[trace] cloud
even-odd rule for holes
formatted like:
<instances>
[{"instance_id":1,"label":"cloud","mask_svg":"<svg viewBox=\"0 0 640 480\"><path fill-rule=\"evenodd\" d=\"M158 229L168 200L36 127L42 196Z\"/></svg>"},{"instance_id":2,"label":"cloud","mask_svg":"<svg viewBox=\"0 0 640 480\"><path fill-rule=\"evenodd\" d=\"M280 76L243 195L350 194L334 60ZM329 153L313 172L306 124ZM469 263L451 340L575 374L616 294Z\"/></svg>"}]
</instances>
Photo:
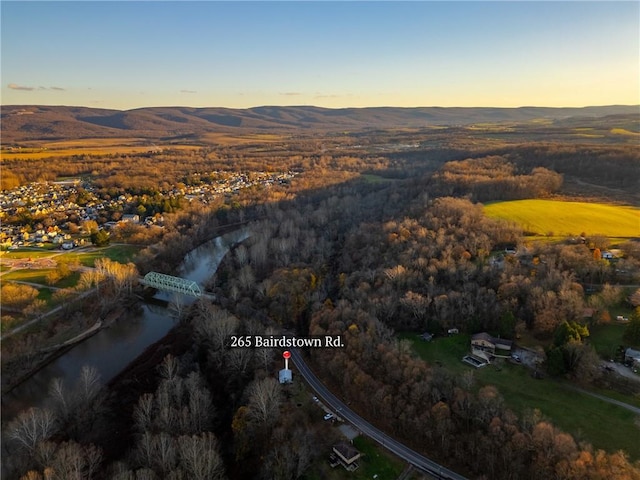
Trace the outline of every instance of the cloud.
<instances>
[{"instance_id":1,"label":"cloud","mask_svg":"<svg viewBox=\"0 0 640 480\"><path fill-rule=\"evenodd\" d=\"M36 88L34 87L24 86L13 83L9 83L11 84L8 84L8 88L14 90L28 91L39 90L65 91L66 89L59 87L55 86L49 87L40 86Z\"/></svg>"},{"instance_id":2,"label":"cloud","mask_svg":"<svg viewBox=\"0 0 640 480\"><path fill-rule=\"evenodd\" d=\"M282 92L278 94L282 96L298 96L302 94L299 92Z\"/></svg>"},{"instance_id":3,"label":"cloud","mask_svg":"<svg viewBox=\"0 0 640 480\"><path fill-rule=\"evenodd\" d=\"M180 93L184 93L193 94L197 93L197 91L182 89L184 90L180 90Z\"/></svg>"},{"instance_id":4,"label":"cloud","mask_svg":"<svg viewBox=\"0 0 640 480\"><path fill-rule=\"evenodd\" d=\"M9 89L16 90L29 91L33 91L35 87L31 87L18 85L14 83L10 83L8 86Z\"/></svg>"}]
</instances>

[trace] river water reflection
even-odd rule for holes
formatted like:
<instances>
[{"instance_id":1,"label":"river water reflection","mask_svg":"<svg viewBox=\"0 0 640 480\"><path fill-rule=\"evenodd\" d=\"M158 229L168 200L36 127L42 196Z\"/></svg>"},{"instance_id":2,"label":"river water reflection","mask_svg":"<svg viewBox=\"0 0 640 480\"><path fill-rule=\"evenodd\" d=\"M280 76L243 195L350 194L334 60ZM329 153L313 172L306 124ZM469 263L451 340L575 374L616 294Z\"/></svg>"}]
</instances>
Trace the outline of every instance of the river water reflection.
<instances>
[{"instance_id":1,"label":"river water reflection","mask_svg":"<svg viewBox=\"0 0 640 480\"><path fill-rule=\"evenodd\" d=\"M167 309L157 304L142 304L142 312L138 315L130 315L82 342L48 365L10 392L2 397L2 419L3 423L17 414L21 410L34 406L42 406L47 397L51 381L55 378L62 378L67 386L73 385L79 375L81 368L86 365L95 367L100 374L101 380L105 383L114 377L149 346L164 336L174 326L175 321ZM217 238L199 247L187 254L177 272L182 278L195 281L202 285L213 275L222 259L232 245L247 238L249 234L247 230L239 230ZM173 300L173 295L160 292L155 297L167 301ZM196 300L184 298L187 303Z\"/></svg>"}]
</instances>

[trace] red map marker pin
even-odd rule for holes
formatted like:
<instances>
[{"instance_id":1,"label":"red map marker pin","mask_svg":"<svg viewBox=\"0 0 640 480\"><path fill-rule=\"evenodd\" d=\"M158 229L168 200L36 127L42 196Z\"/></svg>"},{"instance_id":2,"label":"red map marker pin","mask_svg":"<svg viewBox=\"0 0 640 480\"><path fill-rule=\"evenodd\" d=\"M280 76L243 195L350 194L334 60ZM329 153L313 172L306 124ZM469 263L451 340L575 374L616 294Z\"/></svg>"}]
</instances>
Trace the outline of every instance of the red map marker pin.
<instances>
[{"instance_id":1,"label":"red map marker pin","mask_svg":"<svg viewBox=\"0 0 640 480\"><path fill-rule=\"evenodd\" d=\"M291 356L291 353L288 351L284 351L283 353L283 357L285 360L285 369L288 370L288 360Z\"/></svg>"}]
</instances>

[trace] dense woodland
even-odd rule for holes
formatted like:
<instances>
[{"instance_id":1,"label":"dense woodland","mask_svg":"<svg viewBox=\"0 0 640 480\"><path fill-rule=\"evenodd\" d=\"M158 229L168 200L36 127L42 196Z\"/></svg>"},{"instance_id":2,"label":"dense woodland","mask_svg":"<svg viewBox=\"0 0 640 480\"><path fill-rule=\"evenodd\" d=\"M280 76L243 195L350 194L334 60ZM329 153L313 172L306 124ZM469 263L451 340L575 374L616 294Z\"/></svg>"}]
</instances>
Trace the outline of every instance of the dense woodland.
<instances>
[{"instance_id":1,"label":"dense woodland","mask_svg":"<svg viewBox=\"0 0 640 480\"><path fill-rule=\"evenodd\" d=\"M168 153L131 159L76 158L48 169L48 176L91 174L98 188L127 191L186 181L189 174L220 169L298 169L301 173L290 185L244 192L209 206L189 205L167 217L166 228L136 260L138 271L171 271L190 249L211 238L227 225L247 225L252 236L232 251L208 286L220 298L217 306L202 300L181 315L181 323L159 351L142 387L125 376L104 389L89 367L75 386L51 385L51 408L24 412L7 428L13 478L147 479L300 478L333 439L330 429L314 421L311 410L292 406L293 386L283 390L274 379L275 351L225 349L225 338L232 333L271 333L285 329L299 334L341 334L347 347L339 350L318 349L305 352L316 372L363 416L412 447L475 479L639 479L640 464L631 462L623 452L605 452L575 439L535 411L519 416L506 407L498 389L490 386L477 389L472 373L458 377L416 358L407 342L397 340L396 331L443 332L454 326L467 334L485 331L511 339L523 331L541 339L560 338L558 331L583 322L584 307L594 308L599 319L621 293L612 286L586 297L583 284L612 282L614 276L592 252L607 240L586 234L585 243L529 244L529 257L490 262L492 252L528 242L519 227L486 218L477 202L563 195L567 180L586 183L581 192L590 198L612 189L633 204L637 192L638 150L629 146L534 145L424 148L419 151L382 153L374 148L348 156L335 144L322 154L313 153L318 143L305 141L295 155L251 153L251 148L206 149L185 157ZM559 341L554 373L589 383L598 381L597 356L587 343L571 343L571 363L563 362L567 342ZM640 278L640 250L636 239L621 244L628 272ZM10 165L16 182L35 180L33 165ZM143 231L128 233L144 240ZM118 434L104 434L118 425Z\"/></svg>"}]
</instances>

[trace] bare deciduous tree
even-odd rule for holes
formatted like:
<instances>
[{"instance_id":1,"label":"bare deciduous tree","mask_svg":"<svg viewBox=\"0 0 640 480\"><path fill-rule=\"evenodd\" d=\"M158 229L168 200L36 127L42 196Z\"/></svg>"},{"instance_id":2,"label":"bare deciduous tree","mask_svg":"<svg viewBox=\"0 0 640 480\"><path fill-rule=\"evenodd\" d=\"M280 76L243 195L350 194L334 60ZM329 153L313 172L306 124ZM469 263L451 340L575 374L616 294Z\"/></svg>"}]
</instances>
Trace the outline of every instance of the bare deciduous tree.
<instances>
[{"instance_id":1,"label":"bare deciduous tree","mask_svg":"<svg viewBox=\"0 0 640 480\"><path fill-rule=\"evenodd\" d=\"M76 387L79 397L79 402L88 403L95 399L102 388L102 385L100 381L100 375L98 371L95 367L87 366L83 366L81 370L78 382Z\"/></svg>"},{"instance_id":2,"label":"bare deciduous tree","mask_svg":"<svg viewBox=\"0 0 640 480\"><path fill-rule=\"evenodd\" d=\"M194 320L194 328L198 336L203 340L210 343L215 351L223 350L230 335L236 333L239 325L239 320L227 312L214 305L210 304L201 303L200 312Z\"/></svg>"},{"instance_id":3,"label":"bare deciduous tree","mask_svg":"<svg viewBox=\"0 0 640 480\"><path fill-rule=\"evenodd\" d=\"M179 375L180 363L179 359L168 353L164 358L162 362L158 368L159 373L162 378L171 382L175 381Z\"/></svg>"},{"instance_id":4,"label":"bare deciduous tree","mask_svg":"<svg viewBox=\"0 0 640 480\"><path fill-rule=\"evenodd\" d=\"M278 419L282 392L279 384L274 378L267 378L254 381L249 387L249 417L255 420L258 424L268 426L273 424Z\"/></svg>"},{"instance_id":5,"label":"bare deciduous tree","mask_svg":"<svg viewBox=\"0 0 640 480\"><path fill-rule=\"evenodd\" d=\"M62 378L56 378L52 380L49 390L49 393L56 407L58 415L63 422L67 420L72 409L72 400L69 393L66 389Z\"/></svg>"},{"instance_id":6,"label":"bare deciduous tree","mask_svg":"<svg viewBox=\"0 0 640 480\"><path fill-rule=\"evenodd\" d=\"M168 434L162 431L160 434L153 436L153 463L155 467L161 474L165 475L176 467L177 459L177 449L176 440Z\"/></svg>"},{"instance_id":7,"label":"bare deciduous tree","mask_svg":"<svg viewBox=\"0 0 640 480\"><path fill-rule=\"evenodd\" d=\"M180 457L180 463L183 468L188 474L188 478L192 480L216 480L225 478L223 461L218 451L218 443L214 435L210 431L197 436L183 436L179 437L178 441Z\"/></svg>"},{"instance_id":8,"label":"bare deciduous tree","mask_svg":"<svg viewBox=\"0 0 640 480\"><path fill-rule=\"evenodd\" d=\"M227 350L225 354L225 362L232 374L235 375L242 376L246 374L251 363L253 355L253 350L246 348L236 348Z\"/></svg>"},{"instance_id":9,"label":"bare deciduous tree","mask_svg":"<svg viewBox=\"0 0 640 480\"><path fill-rule=\"evenodd\" d=\"M83 446L73 442L64 442L59 446L57 450L51 466L56 480L60 479L71 480L91 480L97 471L102 461L102 451L93 445Z\"/></svg>"},{"instance_id":10,"label":"bare deciduous tree","mask_svg":"<svg viewBox=\"0 0 640 480\"><path fill-rule=\"evenodd\" d=\"M57 419L52 410L36 408L31 408L20 413L7 427L9 439L14 441L23 448L27 449L30 452L34 452L38 443L48 438L55 433L57 426Z\"/></svg>"},{"instance_id":11,"label":"bare deciduous tree","mask_svg":"<svg viewBox=\"0 0 640 480\"><path fill-rule=\"evenodd\" d=\"M138 403L134 409L133 416L136 426L141 432L149 431L154 420L153 416L154 410L154 394L146 393L139 398Z\"/></svg>"}]
</instances>

